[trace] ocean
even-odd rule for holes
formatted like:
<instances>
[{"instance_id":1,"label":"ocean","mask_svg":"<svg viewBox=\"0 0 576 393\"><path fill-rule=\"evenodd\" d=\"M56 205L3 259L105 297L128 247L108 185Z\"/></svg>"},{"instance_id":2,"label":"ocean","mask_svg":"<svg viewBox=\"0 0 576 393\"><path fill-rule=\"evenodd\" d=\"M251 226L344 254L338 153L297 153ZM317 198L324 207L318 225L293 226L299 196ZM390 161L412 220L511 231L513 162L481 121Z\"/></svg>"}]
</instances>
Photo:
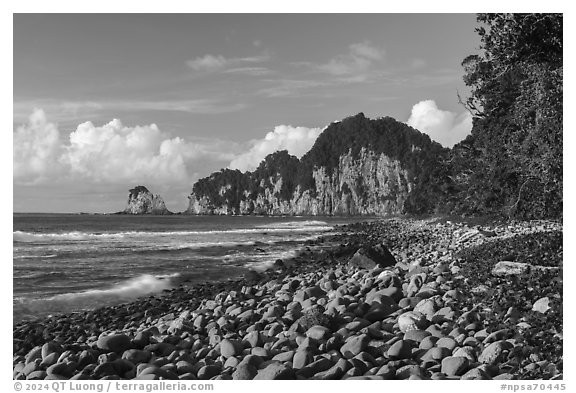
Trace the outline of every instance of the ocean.
<instances>
[{"instance_id":1,"label":"ocean","mask_svg":"<svg viewBox=\"0 0 576 393\"><path fill-rule=\"evenodd\" d=\"M242 277L248 269L265 270L278 259L290 258L305 241L315 239L333 229L335 225L359 221L358 218L313 217L205 216L152 216L61 214L24 214L14 213L13 218L13 314L15 322L62 312L77 311L121 303L169 289L183 282L220 281Z\"/></svg>"}]
</instances>

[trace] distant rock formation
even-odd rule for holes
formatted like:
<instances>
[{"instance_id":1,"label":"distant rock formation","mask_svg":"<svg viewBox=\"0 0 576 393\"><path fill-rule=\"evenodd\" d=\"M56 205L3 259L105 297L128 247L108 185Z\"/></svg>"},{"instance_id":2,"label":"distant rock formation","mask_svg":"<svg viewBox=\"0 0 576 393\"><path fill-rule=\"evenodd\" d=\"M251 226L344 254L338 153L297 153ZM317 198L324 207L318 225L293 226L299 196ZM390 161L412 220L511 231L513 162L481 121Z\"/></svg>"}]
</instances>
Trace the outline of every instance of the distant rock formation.
<instances>
[{"instance_id":1,"label":"distant rock formation","mask_svg":"<svg viewBox=\"0 0 576 393\"><path fill-rule=\"evenodd\" d=\"M447 151L427 136L408 126L389 117L371 120L361 114L333 123L319 136L311 150L302 159L289 155L287 151L281 151L268 155L255 171L243 173L237 170L224 169L198 181L189 197L189 206L185 214L207 215L382 215L429 212L435 207L438 196L437 187L429 180L440 177L434 172L442 168L441 157Z\"/></svg>"},{"instance_id":2,"label":"distant rock formation","mask_svg":"<svg viewBox=\"0 0 576 393\"><path fill-rule=\"evenodd\" d=\"M141 215L145 214L156 215L169 215L174 213L168 211L163 200L160 195L153 195L145 186L137 186L134 188L129 190L129 196L127 206L124 211L120 212L120 214L124 214Z\"/></svg>"}]
</instances>

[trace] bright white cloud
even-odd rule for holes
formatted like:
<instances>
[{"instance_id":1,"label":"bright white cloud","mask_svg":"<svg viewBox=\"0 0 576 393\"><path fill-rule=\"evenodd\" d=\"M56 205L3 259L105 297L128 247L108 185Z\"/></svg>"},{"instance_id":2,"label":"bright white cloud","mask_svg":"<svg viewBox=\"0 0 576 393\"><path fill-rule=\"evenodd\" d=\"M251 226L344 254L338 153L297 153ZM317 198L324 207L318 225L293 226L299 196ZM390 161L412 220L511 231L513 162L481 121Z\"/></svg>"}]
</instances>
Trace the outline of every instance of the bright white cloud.
<instances>
[{"instance_id":1,"label":"bright white cloud","mask_svg":"<svg viewBox=\"0 0 576 393\"><path fill-rule=\"evenodd\" d=\"M61 137L57 126L47 121L46 116L42 110L36 110L29 119L27 124L19 127L14 133L14 180L17 184L83 182L106 184L130 184L137 182L156 184L184 183L191 184L191 176L196 170L213 165L215 169L234 157L233 152L236 146L215 140L210 140L194 143L179 137L172 138L168 133L163 132L154 124L133 127L125 126L117 119L99 127L90 122L81 123L66 139Z\"/></svg>"},{"instance_id":2,"label":"bright white cloud","mask_svg":"<svg viewBox=\"0 0 576 393\"><path fill-rule=\"evenodd\" d=\"M48 122L44 111L40 109L35 109L28 119L28 123L17 128L13 135L13 174L14 178L18 178L25 182L33 182L40 181L48 176L57 172L59 168L58 158L61 151L60 134L55 124Z\"/></svg>"},{"instance_id":3,"label":"bright white cloud","mask_svg":"<svg viewBox=\"0 0 576 393\"><path fill-rule=\"evenodd\" d=\"M287 125L281 125L275 127L274 131L267 133L263 139L255 140L251 142L251 148L246 152L235 157L230 163L229 167L232 169L238 169L242 171L254 170L267 155L280 150L287 150L289 154L294 155L300 158L304 154L311 148L315 141L322 131L322 128L295 127Z\"/></svg>"},{"instance_id":4,"label":"bright white cloud","mask_svg":"<svg viewBox=\"0 0 576 393\"><path fill-rule=\"evenodd\" d=\"M465 138L470 132L472 128L472 117L467 111L459 114L449 111L439 109L435 101L431 100L426 100L418 103L413 106L410 118L408 120L407 124L416 129L427 134L434 140L446 147L451 147Z\"/></svg>"},{"instance_id":5,"label":"bright white cloud","mask_svg":"<svg viewBox=\"0 0 576 393\"><path fill-rule=\"evenodd\" d=\"M320 69L334 75L340 76L344 75L353 74L366 71L371 67L374 62L379 62L385 59L385 51L372 45L370 42L363 42L361 43L356 43L349 46L349 51L347 54L338 56L327 63L318 67Z\"/></svg>"}]
</instances>

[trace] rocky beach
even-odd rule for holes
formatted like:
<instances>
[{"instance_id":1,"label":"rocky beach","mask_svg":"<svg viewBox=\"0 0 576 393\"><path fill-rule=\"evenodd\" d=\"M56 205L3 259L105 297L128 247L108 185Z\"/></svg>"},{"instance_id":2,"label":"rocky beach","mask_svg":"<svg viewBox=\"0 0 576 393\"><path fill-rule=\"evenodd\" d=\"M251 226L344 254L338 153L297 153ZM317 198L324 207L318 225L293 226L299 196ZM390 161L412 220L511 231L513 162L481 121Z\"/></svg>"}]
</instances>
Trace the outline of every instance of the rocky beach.
<instances>
[{"instance_id":1,"label":"rocky beach","mask_svg":"<svg viewBox=\"0 0 576 393\"><path fill-rule=\"evenodd\" d=\"M248 272L244 279L209 284L181 285L160 295L145 297L131 303L19 323L13 327L13 378L18 380L67 379L166 379L173 380L246 379L563 379L562 223L557 221L468 222L431 219L389 219L343 226L316 241L307 241L294 259L277 261L273 268L263 273Z\"/></svg>"}]
</instances>

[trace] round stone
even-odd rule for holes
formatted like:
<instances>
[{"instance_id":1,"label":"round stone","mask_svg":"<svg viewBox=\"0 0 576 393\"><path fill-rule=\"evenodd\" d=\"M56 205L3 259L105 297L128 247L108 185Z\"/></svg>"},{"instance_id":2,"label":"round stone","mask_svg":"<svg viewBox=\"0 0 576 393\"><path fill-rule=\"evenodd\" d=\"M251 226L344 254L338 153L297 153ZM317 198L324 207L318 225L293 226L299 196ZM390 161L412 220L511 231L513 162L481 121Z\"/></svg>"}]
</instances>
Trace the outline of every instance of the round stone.
<instances>
[{"instance_id":1,"label":"round stone","mask_svg":"<svg viewBox=\"0 0 576 393\"><path fill-rule=\"evenodd\" d=\"M130 339L127 335L123 334L111 334L111 335L99 337L97 343L97 347L102 350L115 352L120 353L130 348L132 344Z\"/></svg>"},{"instance_id":2,"label":"round stone","mask_svg":"<svg viewBox=\"0 0 576 393\"><path fill-rule=\"evenodd\" d=\"M406 359L411 358L412 354L412 349L414 346L411 341L404 340L400 340L396 342L388 349L387 354L388 358L393 360L400 359Z\"/></svg>"},{"instance_id":3,"label":"round stone","mask_svg":"<svg viewBox=\"0 0 576 393\"><path fill-rule=\"evenodd\" d=\"M469 359L465 357L457 356L450 356L443 359L442 362L441 372L449 376L461 376L466 372L469 367Z\"/></svg>"}]
</instances>

